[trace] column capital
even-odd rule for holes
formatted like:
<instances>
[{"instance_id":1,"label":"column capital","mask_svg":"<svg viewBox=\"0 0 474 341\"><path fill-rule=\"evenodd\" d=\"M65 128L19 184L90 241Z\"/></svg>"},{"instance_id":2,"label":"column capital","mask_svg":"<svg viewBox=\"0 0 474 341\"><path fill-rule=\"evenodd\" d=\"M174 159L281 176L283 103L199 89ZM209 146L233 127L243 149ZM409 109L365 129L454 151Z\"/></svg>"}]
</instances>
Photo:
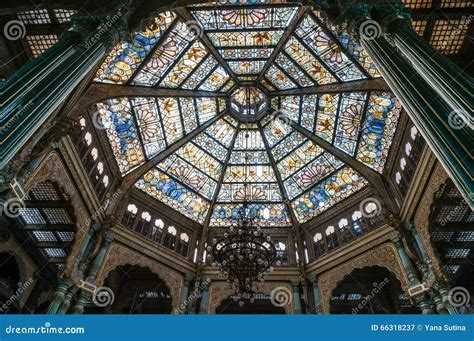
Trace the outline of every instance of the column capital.
<instances>
[{"instance_id":1,"label":"column capital","mask_svg":"<svg viewBox=\"0 0 474 341\"><path fill-rule=\"evenodd\" d=\"M185 273L183 277L184 279L184 283L185 285L189 285L192 280L193 280L194 276L190 274L186 273Z\"/></svg>"},{"instance_id":2,"label":"column capital","mask_svg":"<svg viewBox=\"0 0 474 341\"><path fill-rule=\"evenodd\" d=\"M314 285L315 284L317 284L319 277L318 275L314 274L310 274L305 277L310 281L310 283Z\"/></svg>"},{"instance_id":3,"label":"column capital","mask_svg":"<svg viewBox=\"0 0 474 341\"><path fill-rule=\"evenodd\" d=\"M290 281L294 289L295 287L297 288L301 282L299 279L293 279Z\"/></svg>"}]
</instances>

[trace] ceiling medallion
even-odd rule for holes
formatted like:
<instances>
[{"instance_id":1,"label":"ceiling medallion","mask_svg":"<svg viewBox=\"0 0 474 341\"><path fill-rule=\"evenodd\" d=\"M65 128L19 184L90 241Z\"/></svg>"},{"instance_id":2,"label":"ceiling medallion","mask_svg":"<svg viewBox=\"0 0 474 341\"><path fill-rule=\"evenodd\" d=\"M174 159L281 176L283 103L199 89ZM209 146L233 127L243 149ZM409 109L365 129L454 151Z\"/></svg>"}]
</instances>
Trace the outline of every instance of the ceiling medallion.
<instances>
[{"instance_id":1,"label":"ceiling medallion","mask_svg":"<svg viewBox=\"0 0 474 341\"><path fill-rule=\"evenodd\" d=\"M245 120L250 120L255 119L263 113L265 112L268 107L268 101L265 95L261 90L256 87L250 86L243 86L238 88L231 94L230 99L230 105L231 111L238 116L238 118Z\"/></svg>"}]
</instances>

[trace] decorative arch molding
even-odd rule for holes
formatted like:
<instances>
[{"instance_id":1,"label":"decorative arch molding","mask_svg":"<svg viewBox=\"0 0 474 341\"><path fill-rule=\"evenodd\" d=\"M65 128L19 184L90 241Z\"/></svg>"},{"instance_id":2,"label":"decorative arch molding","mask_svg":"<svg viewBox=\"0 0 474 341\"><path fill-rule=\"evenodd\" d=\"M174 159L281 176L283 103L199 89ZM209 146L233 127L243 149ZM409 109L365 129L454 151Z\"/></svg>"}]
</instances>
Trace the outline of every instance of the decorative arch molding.
<instances>
[{"instance_id":1,"label":"decorative arch molding","mask_svg":"<svg viewBox=\"0 0 474 341\"><path fill-rule=\"evenodd\" d=\"M209 314L216 314L217 307L219 307L222 301L226 299L233 294L233 290L227 282L218 281L220 282L212 282L209 288L209 302L207 312ZM293 292L292 285L287 282L264 282L257 284L257 292L262 293L266 295L271 295L272 290L278 287L283 287L289 290L290 294ZM294 314L294 308L290 301L287 305L283 306L285 310L286 314Z\"/></svg>"},{"instance_id":2,"label":"decorative arch molding","mask_svg":"<svg viewBox=\"0 0 474 341\"><path fill-rule=\"evenodd\" d=\"M170 290L170 293L172 297L172 310L173 312L177 310L179 305L179 300L184 280L181 274L165 266L153 259L144 256L126 247L113 242L108 251L97 277L97 286L102 286L105 280L108 276L110 272L120 266L127 265L144 267L149 269L163 280Z\"/></svg>"},{"instance_id":3,"label":"decorative arch molding","mask_svg":"<svg viewBox=\"0 0 474 341\"><path fill-rule=\"evenodd\" d=\"M58 153L54 151L46 156L35 170L30 178L25 185L25 191L28 192L38 184L42 182L49 181L57 183L64 191L70 199L70 203L74 210L74 215L76 227L75 238L69 254L67 258L63 272L68 275L71 272L83 238L89 226L85 228L80 224L80 220L90 216L86 207L82 201L80 194L76 188L73 181L68 173L67 169Z\"/></svg>"},{"instance_id":4,"label":"decorative arch molding","mask_svg":"<svg viewBox=\"0 0 474 341\"><path fill-rule=\"evenodd\" d=\"M438 162L432 175L429 180L428 185L420 201L419 207L414 216L414 226L421 237L427 253L433 265L435 273L437 277L444 278L442 270L442 265L432 244L430 239L429 226L429 218L431 213L432 205L434 201L435 194L445 182L450 178L441 165Z\"/></svg>"},{"instance_id":5,"label":"decorative arch molding","mask_svg":"<svg viewBox=\"0 0 474 341\"><path fill-rule=\"evenodd\" d=\"M355 258L320 275L318 283L321 294L322 312L329 315L331 294L340 282L354 270L366 267L377 266L384 267L395 275L395 276L400 282L402 288L405 293L408 293L409 281L396 249L394 245L390 243L386 243Z\"/></svg>"}]
</instances>

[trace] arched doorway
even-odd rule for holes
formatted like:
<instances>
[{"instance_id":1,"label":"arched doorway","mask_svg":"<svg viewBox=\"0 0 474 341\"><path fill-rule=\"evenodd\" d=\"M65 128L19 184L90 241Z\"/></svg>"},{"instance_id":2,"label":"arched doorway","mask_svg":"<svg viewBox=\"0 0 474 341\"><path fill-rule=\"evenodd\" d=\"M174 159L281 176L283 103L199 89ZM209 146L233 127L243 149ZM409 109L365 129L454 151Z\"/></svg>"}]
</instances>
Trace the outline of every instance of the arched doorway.
<instances>
[{"instance_id":1,"label":"arched doorway","mask_svg":"<svg viewBox=\"0 0 474 341\"><path fill-rule=\"evenodd\" d=\"M216 314L285 314L285 308L273 305L271 301L269 296L261 293L256 293L253 297L253 302L246 300L243 305L240 305L238 300L235 300L233 296L228 297L227 299L223 300L216 310Z\"/></svg>"},{"instance_id":2,"label":"arched doorway","mask_svg":"<svg viewBox=\"0 0 474 341\"><path fill-rule=\"evenodd\" d=\"M111 306L103 308L95 306L93 303L86 308L86 313L100 313L133 314L170 314L172 311L172 300L169 287L165 283L158 275L152 272L149 268L129 265L124 265L116 268L110 272L103 285L109 287L114 294L114 300Z\"/></svg>"},{"instance_id":3,"label":"arched doorway","mask_svg":"<svg viewBox=\"0 0 474 341\"><path fill-rule=\"evenodd\" d=\"M330 302L330 314L400 314L419 313L418 308L413 305L403 292L400 283L392 272L383 267L375 266L359 269L355 269L339 283L332 293Z\"/></svg>"}]
</instances>

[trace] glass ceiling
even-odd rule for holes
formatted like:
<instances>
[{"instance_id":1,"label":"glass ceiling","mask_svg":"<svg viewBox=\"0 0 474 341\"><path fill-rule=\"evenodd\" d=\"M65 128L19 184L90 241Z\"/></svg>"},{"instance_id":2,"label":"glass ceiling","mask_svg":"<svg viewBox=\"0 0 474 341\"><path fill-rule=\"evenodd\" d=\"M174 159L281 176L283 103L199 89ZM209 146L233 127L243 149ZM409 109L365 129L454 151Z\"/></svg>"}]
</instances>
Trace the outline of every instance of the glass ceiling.
<instances>
[{"instance_id":1,"label":"glass ceiling","mask_svg":"<svg viewBox=\"0 0 474 341\"><path fill-rule=\"evenodd\" d=\"M128 97L110 99L97 104L111 148L122 176L140 171L140 166L171 147L175 151L168 157L157 162L152 169L142 174L135 187L193 220L213 226L229 226L235 222L238 208L246 199L261 226L289 226L293 215L302 224L366 186L368 182L362 175L321 146L326 143L338 149L357 162L379 173L383 172L402 107L392 93L379 91L329 92L314 91L323 85L371 79L380 75L375 65L362 48L346 33L336 34L333 28L324 24L317 12L304 9L296 5L268 4L251 6L241 5L197 6L185 8L192 21L186 20L176 13L168 12L158 15L145 30L133 33L131 41L118 44L106 58L96 74L95 82L122 85L175 89L176 96L137 97L132 94ZM181 90L196 90L196 96L180 95ZM295 126L306 130L313 139L297 131ZM264 113L252 122L248 116ZM245 180L248 184L247 197L243 191ZM296 95L286 94L293 89L299 90ZM238 108L241 115L232 115ZM249 145L244 144L247 134Z\"/></svg>"}]
</instances>

